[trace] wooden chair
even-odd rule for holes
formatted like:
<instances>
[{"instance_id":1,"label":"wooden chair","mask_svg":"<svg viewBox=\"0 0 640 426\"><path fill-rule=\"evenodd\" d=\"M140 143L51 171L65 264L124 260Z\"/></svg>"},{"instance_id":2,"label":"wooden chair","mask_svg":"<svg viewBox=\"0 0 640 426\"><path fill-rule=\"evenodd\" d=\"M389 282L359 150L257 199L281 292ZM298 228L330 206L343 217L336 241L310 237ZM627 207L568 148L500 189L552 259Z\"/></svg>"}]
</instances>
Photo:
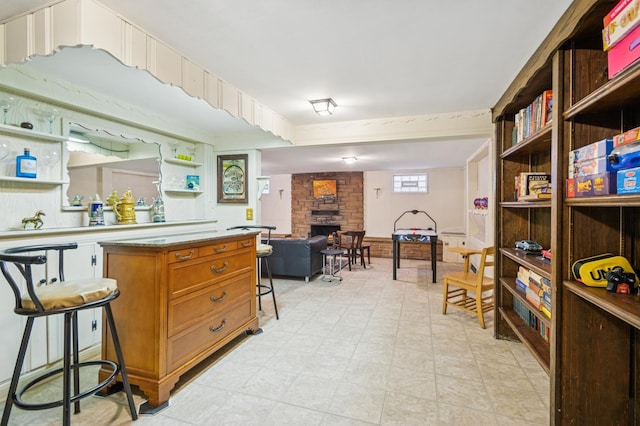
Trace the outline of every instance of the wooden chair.
<instances>
[{"instance_id":1,"label":"wooden chair","mask_svg":"<svg viewBox=\"0 0 640 426\"><path fill-rule=\"evenodd\" d=\"M356 264L357 259L360 258L360 262L365 270L366 266L362 244L365 235L365 231L346 231L338 233L338 247L346 252L344 253L348 259L348 264L349 270L351 270L351 266Z\"/></svg>"},{"instance_id":2,"label":"wooden chair","mask_svg":"<svg viewBox=\"0 0 640 426\"><path fill-rule=\"evenodd\" d=\"M487 247L482 250L479 266L476 273L467 270L444 275L442 314L446 314L447 306L450 305L464 310L477 315L482 328L485 328L484 313L494 309L494 299L493 294L494 282L493 278L485 276L485 268L490 267L494 265L494 261L495 247ZM468 292L474 292L476 297L469 297ZM483 296L483 293L491 291L491 295ZM491 260L486 259L491 256Z\"/></svg>"}]
</instances>

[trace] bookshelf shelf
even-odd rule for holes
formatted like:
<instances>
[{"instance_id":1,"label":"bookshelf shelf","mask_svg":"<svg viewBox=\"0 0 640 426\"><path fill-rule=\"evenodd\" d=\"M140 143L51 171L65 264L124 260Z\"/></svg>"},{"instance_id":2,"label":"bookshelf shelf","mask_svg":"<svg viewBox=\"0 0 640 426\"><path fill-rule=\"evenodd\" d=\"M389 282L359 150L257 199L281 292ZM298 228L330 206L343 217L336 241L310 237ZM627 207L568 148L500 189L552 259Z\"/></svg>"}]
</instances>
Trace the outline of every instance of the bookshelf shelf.
<instances>
[{"instance_id":1,"label":"bookshelf shelf","mask_svg":"<svg viewBox=\"0 0 640 426\"><path fill-rule=\"evenodd\" d=\"M634 327L640 330L640 304L636 295L629 295L612 293L603 288L599 288L589 287L581 283L573 281L565 281L563 284L565 288L574 294L601 308L608 313L616 317Z\"/></svg>"},{"instance_id":2,"label":"bookshelf shelf","mask_svg":"<svg viewBox=\"0 0 640 426\"><path fill-rule=\"evenodd\" d=\"M544 370L550 375L550 357L549 344L516 314L513 310L502 307L498 309L501 315L513 330L518 337L529 350Z\"/></svg>"},{"instance_id":3,"label":"bookshelf shelf","mask_svg":"<svg viewBox=\"0 0 640 426\"><path fill-rule=\"evenodd\" d=\"M500 207L507 208L521 208L525 209L536 208L551 208L551 200L545 200L537 202L517 201L508 201L500 202Z\"/></svg>"},{"instance_id":4,"label":"bookshelf shelf","mask_svg":"<svg viewBox=\"0 0 640 426\"><path fill-rule=\"evenodd\" d=\"M504 256L511 259L515 261L519 264L531 270L546 278L551 279L551 265L549 264L543 263L537 260L538 255L525 254L521 252L514 249L506 248L501 248L500 251Z\"/></svg>"},{"instance_id":5,"label":"bookshelf shelf","mask_svg":"<svg viewBox=\"0 0 640 426\"><path fill-rule=\"evenodd\" d=\"M549 123L533 135L528 138L505 150L500 156L500 158L504 159L518 155L528 154L527 155L538 152L543 152L549 150L551 143L551 133L552 127L551 123Z\"/></svg>"}]
</instances>

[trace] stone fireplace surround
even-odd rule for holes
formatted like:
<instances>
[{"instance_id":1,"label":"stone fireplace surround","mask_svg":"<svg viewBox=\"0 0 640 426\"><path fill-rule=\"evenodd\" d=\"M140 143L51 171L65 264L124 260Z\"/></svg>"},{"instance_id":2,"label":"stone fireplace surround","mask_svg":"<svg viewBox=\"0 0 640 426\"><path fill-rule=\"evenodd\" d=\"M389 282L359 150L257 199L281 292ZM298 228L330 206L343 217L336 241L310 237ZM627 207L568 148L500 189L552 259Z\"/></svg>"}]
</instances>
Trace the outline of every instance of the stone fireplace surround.
<instances>
[{"instance_id":1,"label":"stone fireplace surround","mask_svg":"<svg viewBox=\"0 0 640 426\"><path fill-rule=\"evenodd\" d=\"M364 230L363 172L327 172L323 173L292 174L292 210L291 214L292 222L292 237L305 238L311 235L311 225L330 226L339 226L341 230ZM336 200L327 200L315 199L313 195L313 180L336 179L337 195Z\"/></svg>"}]
</instances>

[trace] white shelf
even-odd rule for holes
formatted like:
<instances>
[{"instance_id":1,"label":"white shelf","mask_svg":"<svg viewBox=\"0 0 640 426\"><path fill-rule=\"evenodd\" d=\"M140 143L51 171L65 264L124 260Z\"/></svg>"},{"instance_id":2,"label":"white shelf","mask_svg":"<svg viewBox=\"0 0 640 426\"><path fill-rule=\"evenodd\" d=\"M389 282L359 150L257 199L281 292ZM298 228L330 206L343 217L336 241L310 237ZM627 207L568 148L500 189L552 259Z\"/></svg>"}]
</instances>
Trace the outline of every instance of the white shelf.
<instances>
[{"instance_id":1,"label":"white shelf","mask_svg":"<svg viewBox=\"0 0 640 426\"><path fill-rule=\"evenodd\" d=\"M164 162L188 167L196 167L203 166L203 164L201 163L174 158L166 158L165 157Z\"/></svg>"},{"instance_id":2,"label":"white shelf","mask_svg":"<svg viewBox=\"0 0 640 426\"><path fill-rule=\"evenodd\" d=\"M4 176L0 176L0 181L11 182L15 182L31 184L40 185L61 185L69 182L58 180L50 180L26 178L14 177Z\"/></svg>"},{"instance_id":3,"label":"white shelf","mask_svg":"<svg viewBox=\"0 0 640 426\"><path fill-rule=\"evenodd\" d=\"M36 139L45 141L56 142L63 142L67 140L67 138L62 136L41 132L40 131L21 128L19 127L0 124L0 133L13 135L28 138Z\"/></svg>"},{"instance_id":4,"label":"white shelf","mask_svg":"<svg viewBox=\"0 0 640 426\"><path fill-rule=\"evenodd\" d=\"M80 206L63 206L62 209L64 211L88 211L88 206L84 205ZM149 211L151 210L151 206L144 205L146 206L134 205L135 211ZM112 206L104 205L103 207L103 211L107 212L108 211L113 211L113 207Z\"/></svg>"},{"instance_id":5,"label":"white shelf","mask_svg":"<svg viewBox=\"0 0 640 426\"><path fill-rule=\"evenodd\" d=\"M168 193L185 194L200 194L203 192L199 190L178 189L164 189L164 192Z\"/></svg>"}]
</instances>

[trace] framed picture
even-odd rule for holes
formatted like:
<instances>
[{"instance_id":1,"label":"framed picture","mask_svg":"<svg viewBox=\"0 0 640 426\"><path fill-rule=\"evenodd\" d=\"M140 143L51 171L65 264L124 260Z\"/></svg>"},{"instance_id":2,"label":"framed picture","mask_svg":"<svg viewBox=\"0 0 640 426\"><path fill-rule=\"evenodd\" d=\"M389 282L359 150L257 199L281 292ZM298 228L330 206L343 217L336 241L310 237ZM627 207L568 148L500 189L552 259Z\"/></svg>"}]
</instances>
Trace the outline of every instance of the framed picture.
<instances>
[{"instance_id":1,"label":"framed picture","mask_svg":"<svg viewBox=\"0 0 640 426\"><path fill-rule=\"evenodd\" d=\"M222 155L218 156L217 169L217 203L248 203L248 198L247 194L248 186L247 173L248 157L247 153L239 155Z\"/></svg>"}]
</instances>

